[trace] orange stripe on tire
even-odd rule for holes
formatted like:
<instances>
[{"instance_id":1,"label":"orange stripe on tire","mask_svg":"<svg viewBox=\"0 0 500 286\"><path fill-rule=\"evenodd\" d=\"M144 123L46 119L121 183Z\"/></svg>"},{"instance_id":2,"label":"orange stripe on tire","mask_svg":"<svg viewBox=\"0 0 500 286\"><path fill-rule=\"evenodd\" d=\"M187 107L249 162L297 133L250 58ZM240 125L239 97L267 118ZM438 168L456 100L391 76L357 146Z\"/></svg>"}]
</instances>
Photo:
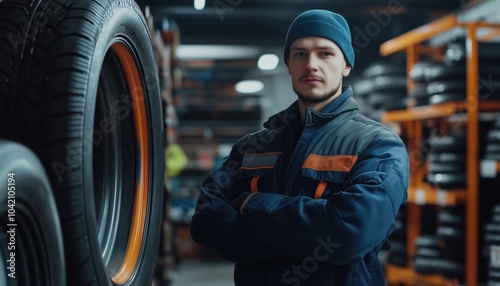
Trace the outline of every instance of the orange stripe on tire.
<instances>
[{"instance_id":1,"label":"orange stripe on tire","mask_svg":"<svg viewBox=\"0 0 500 286\"><path fill-rule=\"evenodd\" d=\"M140 168L139 178L136 187L136 193L130 234L126 252L121 267L115 276L111 278L115 284L123 284L129 280L135 270L141 249L147 210L148 192L148 137L147 116L142 81L138 71L133 57L128 49L123 43L117 42L112 45L111 48L119 58L127 80L132 104L134 123L136 134L136 139L139 146L140 154L139 162Z\"/></svg>"}]
</instances>

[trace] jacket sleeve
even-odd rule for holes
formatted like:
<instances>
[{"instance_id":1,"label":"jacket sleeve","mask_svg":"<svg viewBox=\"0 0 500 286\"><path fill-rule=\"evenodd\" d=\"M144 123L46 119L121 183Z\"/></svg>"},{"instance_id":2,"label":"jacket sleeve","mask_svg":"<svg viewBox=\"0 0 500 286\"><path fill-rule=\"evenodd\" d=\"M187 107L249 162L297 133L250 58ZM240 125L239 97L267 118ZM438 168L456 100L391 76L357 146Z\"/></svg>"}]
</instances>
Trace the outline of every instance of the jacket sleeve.
<instances>
[{"instance_id":1,"label":"jacket sleeve","mask_svg":"<svg viewBox=\"0 0 500 286\"><path fill-rule=\"evenodd\" d=\"M247 262L257 262L282 258L284 255L256 239L248 224L238 212L230 205L229 200L237 197L239 191L237 179L241 157L238 153L237 148L233 148L230 156L224 163L222 167L203 182L201 187L200 194L197 201L195 213L192 218L190 227L193 240L202 245L213 249L218 252L221 256L230 261L242 263Z\"/></svg>"},{"instance_id":2,"label":"jacket sleeve","mask_svg":"<svg viewBox=\"0 0 500 286\"><path fill-rule=\"evenodd\" d=\"M312 258L334 264L349 264L357 262L367 253L383 243L394 228L395 215L401 204L406 203L409 169L407 152L402 142L394 140L378 140L372 144L358 159L343 186L343 191L331 195L326 199L314 199L304 196L288 196L271 193L257 193L250 198L243 211L243 216L253 229L256 237L272 248L299 258Z\"/></svg>"}]
</instances>

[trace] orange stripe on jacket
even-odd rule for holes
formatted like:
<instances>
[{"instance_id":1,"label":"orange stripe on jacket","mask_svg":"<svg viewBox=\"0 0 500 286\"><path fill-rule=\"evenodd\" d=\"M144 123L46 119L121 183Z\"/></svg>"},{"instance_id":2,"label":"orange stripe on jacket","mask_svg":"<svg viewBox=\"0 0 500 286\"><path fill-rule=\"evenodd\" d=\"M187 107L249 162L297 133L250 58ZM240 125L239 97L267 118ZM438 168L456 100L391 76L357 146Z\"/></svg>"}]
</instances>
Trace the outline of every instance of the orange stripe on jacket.
<instances>
[{"instance_id":1,"label":"orange stripe on jacket","mask_svg":"<svg viewBox=\"0 0 500 286\"><path fill-rule=\"evenodd\" d=\"M321 198L328 184L328 183L324 181L320 181L315 191L314 198L317 199Z\"/></svg>"},{"instance_id":2,"label":"orange stripe on jacket","mask_svg":"<svg viewBox=\"0 0 500 286\"><path fill-rule=\"evenodd\" d=\"M260 178L260 176L254 176L253 178L252 176L251 185L251 192L258 192L258 181Z\"/></svg>"},{"instance_id":3,"label":"orange stripe on jacket","mask_svg":"<svg viewBox=\"0 0 500 286\"><path fill-rule=\"evenodd\" d=\"M309 154L302 166L302 168L306 168L318 171L336 171L347 172L351 171L352 167L357 162L358 156L346 155L322 156L314 154Z\"/></svg>"}]
</instances>

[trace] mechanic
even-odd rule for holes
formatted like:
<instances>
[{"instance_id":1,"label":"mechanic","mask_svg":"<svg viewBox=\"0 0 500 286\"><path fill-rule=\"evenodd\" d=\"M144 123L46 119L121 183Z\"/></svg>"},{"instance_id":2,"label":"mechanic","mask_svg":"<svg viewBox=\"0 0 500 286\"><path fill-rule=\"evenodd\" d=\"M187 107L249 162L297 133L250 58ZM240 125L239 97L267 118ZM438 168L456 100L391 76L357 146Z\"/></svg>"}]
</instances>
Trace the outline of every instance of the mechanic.
<instances>
[{"instance_id":1,"label":"mechanic","mask_svg":"<svg viewBox=\"0 0 500 286\"><path fill-rule=\"evenodd\" d=\"M350 86L342 86L343 77L347 77L354 66L355 57L348 25L342 15L326 10L309 10L299 15L289 27L284 48L284 58L298 99L288 108L269 118L262 130L245 136L239 140L222 166L203 181L195 212L191 222L191 236L197 243L215 250L228 260L235 262L234 279L236 286L250 285L254 286L299 285L385 285L384 271L378 257L379 250L390 248L389 236L394 229L395 217L401 205L406 203L409 172L408 153L400 137L385 126L360 114Z\"/></svg>"}]
</instances>

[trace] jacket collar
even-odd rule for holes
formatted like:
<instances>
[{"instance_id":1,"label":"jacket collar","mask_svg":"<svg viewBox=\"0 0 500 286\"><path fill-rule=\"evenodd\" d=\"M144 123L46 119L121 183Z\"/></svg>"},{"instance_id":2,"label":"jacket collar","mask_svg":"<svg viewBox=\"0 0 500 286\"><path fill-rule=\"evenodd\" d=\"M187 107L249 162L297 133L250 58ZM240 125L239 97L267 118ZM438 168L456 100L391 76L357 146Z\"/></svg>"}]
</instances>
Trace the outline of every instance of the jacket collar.
<instances>
[{"instance_id":1,"label":"jacket collar","mask_svg":"<svg viewBox=\"0 0 500 286\"><path fill-rule=\"evenodd\" d=\"M320 111L316 111L310 108L306 108L306 126L315 125L322 125L329 122L343 113L359 109L357 104L353 97L352 86L347 86L343 88L343 92L335 99L327 105ZM267 128L279 131L289 125L293 120L300 120L298 103L298 99L288 107L288 108L272 116L264 123L264 127Z\"/></svg>"}]
</instances>

